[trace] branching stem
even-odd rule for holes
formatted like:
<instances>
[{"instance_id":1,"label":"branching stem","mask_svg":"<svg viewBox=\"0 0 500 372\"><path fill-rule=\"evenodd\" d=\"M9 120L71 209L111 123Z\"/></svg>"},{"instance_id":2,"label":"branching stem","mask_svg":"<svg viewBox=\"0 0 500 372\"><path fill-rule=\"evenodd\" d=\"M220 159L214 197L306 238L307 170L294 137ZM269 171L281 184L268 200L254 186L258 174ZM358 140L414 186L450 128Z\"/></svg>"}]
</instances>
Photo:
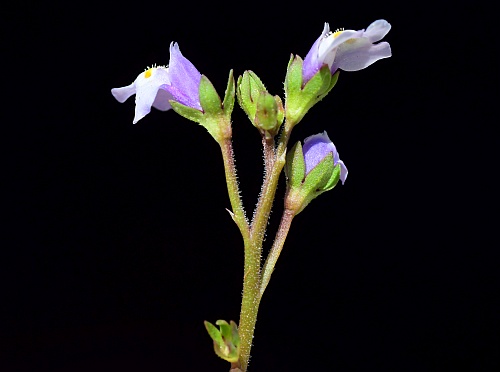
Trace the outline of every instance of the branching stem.
<instances>
[{"instance_id":1,"label":"branching stem","mask_svg":"<svg viewBox=\"0 0 500 372\"><path fill-rule=\"evenodd\" d=\"M245 245L245 261L242 305L241 309L239 326L240 344L240 363L239 367L242 372L246 372L248 365L257 315L261 297L262 290L261 275L261 260L263 240L272 206L275 196L280 174L285 164L286 154L286 148L291 131L291 126L285 126L276 149L275 148L274 140L263 137L263 146L265 165L265 174L261 192L250 228L250 244Z\"/></svg>"}]
</instances>

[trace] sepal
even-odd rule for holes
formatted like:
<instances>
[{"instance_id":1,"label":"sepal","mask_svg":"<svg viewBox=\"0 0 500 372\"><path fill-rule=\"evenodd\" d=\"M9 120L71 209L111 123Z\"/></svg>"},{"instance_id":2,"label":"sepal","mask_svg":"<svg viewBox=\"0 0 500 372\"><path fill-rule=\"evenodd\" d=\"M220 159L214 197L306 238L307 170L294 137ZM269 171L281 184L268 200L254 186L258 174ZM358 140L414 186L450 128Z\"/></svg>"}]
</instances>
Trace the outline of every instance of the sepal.
<instances>
[{"instance_id":1,"label":"sepal","mask_svg":"<svg viewBox=\"0 0 500 372\"><path fill-rule=\"evenodd\" d=\"M301 186L305 176L306 167L303 154L301 142L299 140L291 149L288 153L286 157L285 170L285 174L287 179L288 187L297 188Z\"/></svg>"},{"instance_id":2,"label":"sepal","mask_svg":"<svg viewBox=\"0 0 500 372\"><path fill-rule=\"evenodd\" d=\"M235 85L234 81L233 70L231 69L230 71L227 85L224 98L222 105L224 113L226 117L230 117L232 113L234 107L235 95Z\"/></svg>"},{"instance_id":3,"label":"sepal","mask_svg":"<svg viewBox=\"0 0 500 372\"><path fill-rule=\"evenodd\" d=\"M169 102L175 112L184 117L195 122L199 123L202 121L203 117L203 112L194 108L187 106L184 105L173 100L169 100Z\"/></svg>"},{"instance_id":4,"label":"sepal","mask_svg":"<svg viewBox=\"0 0 500 372\"><path fill-rule=\"evenodd\" d=\"M302 191L307 194L312 194L324 191L324 188L328 183L333 173L334 165L333 155L330 153L323 159L307 174L301 187Z\"/></svg>"},{"instance_id":5,"label":"sepal","mask_svg":"<svg viewBox=\"0 0 500 372\"><path fill-rule=\"evenodd\" d=\"M266 88L258 76L251 70L247 70L238 78L237 85L237 96L238 102L249 118L252 123L254 123L254 121L257 109L257 101L261 92L267 92Z\"/></svg>"},{"instance_id":6,"label":"sepal","mask_svg":"<svg viewBox=\"0 0 500 372\"><path fill-rule=\"evenodd\" d=\"M319 171L309 179L308 178L314 171L314 170L309 173L304 183L304 187L300 191L299 195L301 200L300 207L296 212L296 214L300 213L311 201L323 193L332 189L335 187L339 179L340 173L340 164L335 165L331 171L329 171L330 165L328 164L321 164L329 159L325 159L316 166L321 167L327 172L322 174ZM326 158L330 157L330 162L332 159L331 154Z\"/></svg>"},{"instance_id":7,"label":"sepal","mask_svg":"<svg viewBox=\"0 0 500 372\"><path fill-rule=\"evenodd\" d=\"M324 187L322 188L322 192L325 192L330 190L334 188L337 184L340 178L341 170L341 166L340 164L336 164L330 177L328 181Z\"/></svg>"},{"instance_id":8,"label":"sepal","mask_svg":"<svg viewBox=\"0 0 500 372\"><path fill-rule=\"evenodd\" d=\"M214 115L218 115L222 113L222 102L213 85L205 75L202 75L199 87L200 104L205 114Z\"/></svg>"}]
</instances>

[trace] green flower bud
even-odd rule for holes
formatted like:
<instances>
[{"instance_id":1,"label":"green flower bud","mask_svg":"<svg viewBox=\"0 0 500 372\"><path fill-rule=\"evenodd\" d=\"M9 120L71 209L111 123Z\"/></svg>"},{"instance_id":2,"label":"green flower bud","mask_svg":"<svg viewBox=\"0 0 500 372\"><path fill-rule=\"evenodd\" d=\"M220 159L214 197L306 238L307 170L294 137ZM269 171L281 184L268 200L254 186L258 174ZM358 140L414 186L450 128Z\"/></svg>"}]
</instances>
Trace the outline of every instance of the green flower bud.
<instances>
[{"instance_id":1,"label":"green flower bud","mask_svg":"<svg viewBox=\"0 0 500 372\"><path fill-rule=\"evenodd\" d=\"M207 321L204 322L206 329L213 341L214 350L217 355L223 359L232 363L238 362L239 356L239 350L240 340L236 323L230 320L230 324L223 320L217 320L216 323L221 329L217 329L214 325Z\"/></svg>"},{"instance_id":2,"label":"green flower bud","mask_svg":"<svg viewBox=\"0 0 500 372\"><path fill-rule=\"evenodd\" d=\"M272 96L267 90L262 82L254 72L246 70L243 75L239 77L237 84L237 92L238 102L245 112L254 126L259 129L261 133L269 137L275 136L284 120L284 109L280 96Z\"/></svg>"}]
</instances>

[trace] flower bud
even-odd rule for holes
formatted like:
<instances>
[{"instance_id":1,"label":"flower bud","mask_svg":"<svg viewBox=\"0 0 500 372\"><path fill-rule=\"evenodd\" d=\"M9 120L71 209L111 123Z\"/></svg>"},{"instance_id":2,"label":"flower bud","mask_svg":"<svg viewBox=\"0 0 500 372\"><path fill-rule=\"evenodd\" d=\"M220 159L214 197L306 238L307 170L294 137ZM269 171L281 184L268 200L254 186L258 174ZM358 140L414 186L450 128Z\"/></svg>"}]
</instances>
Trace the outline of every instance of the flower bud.
<instances>
[{"instance_id":1,"label":"flower bud","mask_svg":"<svg viewBox=\"0 0 500 372\"><path fill-rule=\"evenodd\" d=\"M325 132L308 137L304 140L304 147L298 141L287 155L287 158L285 170L287 178L287 194L285 198L285 204L286 208L292 210L297 214L303 210L312 200L324 192L331 190L335 187L339 179L344 183L346 179L348 171L344 164L340 159L336 148L329 138L325 130Z\"/></svg>"},{"instance_id":2,"label":"flower bud","mask_svg":"<svg viewBox=\"0 0 500 372\"><path fill-rule=\"evenodd\" d=\"M245 112L254 126L258 128L260 132L268 137L274 136L278 131L284 119L284 111L282 102L279 96L272 96L267 90L262 82L253 71L245 71L243 75L239 77L237 85L237 92L238 102Z\"/></svg>"}]
</instances>

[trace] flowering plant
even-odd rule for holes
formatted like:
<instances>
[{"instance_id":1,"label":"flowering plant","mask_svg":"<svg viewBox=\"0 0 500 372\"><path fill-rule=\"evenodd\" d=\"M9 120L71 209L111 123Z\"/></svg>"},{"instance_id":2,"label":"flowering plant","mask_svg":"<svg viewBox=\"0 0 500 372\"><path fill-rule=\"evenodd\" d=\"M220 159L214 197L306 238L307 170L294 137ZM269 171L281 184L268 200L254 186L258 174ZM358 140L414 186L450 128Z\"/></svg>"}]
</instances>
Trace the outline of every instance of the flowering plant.
<instances>
[{"instance_id":1,"label":"flowering plant","mask_svg":"<svg viewBox=\"0 0 500 372\"><path fill-rule=\"evenodd\" d=\"M205 127L221 148L229 197L232 209L229 213L241 232L244 245L243 295L239 323L217 320L214 325L206 320L205 326L212 339L215 353L231 363L231 371L247 372L254 330L260 301L269 282L294 217L319 195L334 188L339 180L344 184L348 174L347 168L326 132L307 137L302 145L299 141L287 151L288 144L292 130L312 107L326 96L334 87L338 79L340 70L357 71L365 68L377 61L392 56L389 42L379 42L389 31L391 26L386 20L376 20L365 30L338 30L332 33L327 22L320 37L316 40L303 61L298 55L292 56L288 64L285 80L285 102L277 95L271 95L259 77L252 71L246 71L235 81L230 70L226 91L222 99L206 76L201 74L191 62L183 56L177 43L170 44L170 61L168 66L154 66L139 74L133 83L124 87L111 89L111 93L120 103L135 95L135 107L134 124L145 117L153 107L163 111L172 109L180 115ZM236 97L239 104L261 135L265 162L265 170L261 193L251 221L247 217L244 211L236 176L236 168L233 154L231 117ZM279 177L284 168L287 184L282 218L272 247L264 263L261 262L263 240L276 191Z\"/></svg>"}]
</instances>

